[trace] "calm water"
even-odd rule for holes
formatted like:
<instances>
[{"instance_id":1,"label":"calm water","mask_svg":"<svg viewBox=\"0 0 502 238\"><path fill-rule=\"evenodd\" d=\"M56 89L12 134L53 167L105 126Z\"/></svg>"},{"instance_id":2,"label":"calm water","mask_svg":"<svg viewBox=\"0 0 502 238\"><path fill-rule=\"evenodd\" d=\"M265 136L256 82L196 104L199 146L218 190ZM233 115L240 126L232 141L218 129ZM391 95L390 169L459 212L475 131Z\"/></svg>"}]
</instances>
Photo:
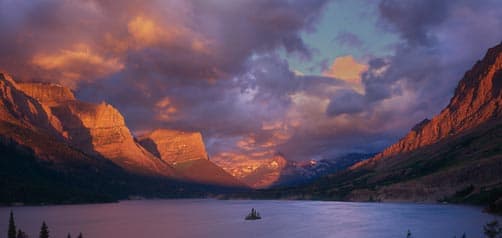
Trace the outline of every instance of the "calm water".
<instances>
[{"instance_id":1,"label":"calm water","mask_svg":"<svg viewBox=\"0 0 502 238\"><path fill-rule=\"evenodd\" d=\"M482 213L480 208L463 206L445 205L362 203L303 201L250 201L244 200L230 201L208 200L148 200L146 201L128 201L112 204L30 207L12 207L15 214L17 225L26 231L30 237L38 237L39 228L43 220L47 221L52 237L64 238L69 231L75 237L78 232L83 232L85 238L111 238L116 237L125 238L210 237L275 237L302 237L349 237L362 238L366 237L379 238L404 237L409 228L416 238L453 237L460 237L464 231L468 237L482 237L482 225L495 217ZM3 207L0 210L0 237L6 236L8 213L11 208ZM246 221L242 218L254 207L261 213L263 219L256 221Z\"/></svg>"}]
</instances>

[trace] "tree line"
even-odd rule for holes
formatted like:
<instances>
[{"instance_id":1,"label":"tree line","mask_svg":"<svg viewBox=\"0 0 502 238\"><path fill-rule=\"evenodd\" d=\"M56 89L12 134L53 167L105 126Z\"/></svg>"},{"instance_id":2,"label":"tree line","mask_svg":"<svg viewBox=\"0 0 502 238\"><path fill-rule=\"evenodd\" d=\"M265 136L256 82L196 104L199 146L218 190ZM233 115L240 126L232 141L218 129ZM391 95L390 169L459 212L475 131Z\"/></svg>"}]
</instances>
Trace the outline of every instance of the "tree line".
<instances>
[{"instance_id":1,"label":"tree line","mask_svg":"<svg viewBox=\"0 0 502 238\"><path fill-rule=\"evenodd\" d=\"M497 220L494 220L485 224L483 228L485 237L488 238L502 238L502 228ZM25 232L18 228L16 226L13 212L11 210L10 213L8 228L8 234L7 238L28 238L28 236ZM40 230L39 234L39 238L50 238L50 233L47 224L43 220ZM405 238L414 238L410 230L408 230ZM77 237L78 238L83 238L81 231ZM460 238L467 238L465 232ZM71 234L69 232L66 238L71 238ZM453 237L456 238L456 236Z\"/></svg>"},{"instance_id":2,"label":"tree line","mask_svg":"<svg viewBox=\"0 0 502 238\"><path fill-rule=\"evenodd\" d=\"M7 238L28 238L28 236L24 231L17 227L16 226L13 212L11 210L10 213L8 227L8 233ZM39 234L39 238L50 238L50 234L49 229L45 221L43 221L40 230ZM80 232L77 238L83 238L82 232L81 234ZM71 238L71 234L69 233L68 232L67 238Z\"/></svg>"}]
</instances>

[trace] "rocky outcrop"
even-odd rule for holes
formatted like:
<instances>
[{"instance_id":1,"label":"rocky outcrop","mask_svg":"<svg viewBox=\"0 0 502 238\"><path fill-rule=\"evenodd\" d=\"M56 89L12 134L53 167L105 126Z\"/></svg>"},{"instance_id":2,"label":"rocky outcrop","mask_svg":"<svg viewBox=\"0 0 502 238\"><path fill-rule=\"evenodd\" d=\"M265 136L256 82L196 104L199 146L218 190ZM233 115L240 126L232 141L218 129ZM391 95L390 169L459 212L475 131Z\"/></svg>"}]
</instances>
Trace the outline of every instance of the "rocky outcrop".
<instances>
[{"instance_id":1,"label":"rocky outcrop","mask_svg":"<svg viewBox=\"0 0 502 238\"><path fill-rule=\"evenodd\" d=\"M425 120L418 124L403 138L395 144L392 145L376 156L371 160L355 165L357 167L379 159L396 155L412 151L422 147L436 143L448 137L455 136L489 121L498 120L502 117L502 44L488 50L483 60L477 62L473 68L466 73L456 88L455 93L448 106L438 115L431 120Z\"/></svg>"},{"instance_id":2,"label":"rocky outcrop","mask_svg":"<svg viewBox=\"0 0 502 238\"><path fill-rule=\"evenodd\" d=\"M197 132L189 132L164 129L157 129L150 133L139 138L140 144L149 151L171 165L187 179L194 182L205 184L230 187L246 187L244 184L209 160L205 147L201 133Z\"/></svg>"},{"instance_id":3,"label":"rocky outcrop","mask_svg":"<svg viewBox=\"0 0 502 238\"><path fill-rule=\"evenodd\" d=\"M150 151L161 158L163 160L171 164L193 160L203 159L207 160L208 159L201 133L197 132L189 132L164 129L157 129L150 133L139 138L141 145Z\"/></svg>"}]
</instances>

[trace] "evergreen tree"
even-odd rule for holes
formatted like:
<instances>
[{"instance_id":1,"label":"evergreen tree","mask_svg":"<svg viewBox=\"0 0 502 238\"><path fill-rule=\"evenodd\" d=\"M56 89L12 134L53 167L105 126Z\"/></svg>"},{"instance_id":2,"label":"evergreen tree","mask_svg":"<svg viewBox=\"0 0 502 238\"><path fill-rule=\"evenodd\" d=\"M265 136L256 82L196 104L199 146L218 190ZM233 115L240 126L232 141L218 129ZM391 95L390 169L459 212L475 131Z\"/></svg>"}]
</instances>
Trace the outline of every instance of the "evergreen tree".
<instances>
[{"instance_id":1,"label":"evergreen tree","mask_svg":"<svg viewBox=\"0 0 502 238\"><path fill-rule=\"evenodd\" d=\"M464 232L461 238L466 238L466 234Z\"/></svg>"},{"instance_id":2,"label":"evergreen tree","mask_svg":"<svg viewBox=\"0 0 502 238\"><path fill-rule=\"evenodd\" d=\"M11 209L10 214L8 230L8 238L16 238L16 227L12 210Z\"/></svg>"},{"instance_id":3,"label":"evergreen tree","mask_svg":"<svg viewBox=\"0 0 502 238\"><path fill-rule=\"evenodd\" d=\"M78 238L83 238L83 236L81 232L80 232L78 236Z\"/></svg>"},{"instance_id":4,"label":"evergreen tree","mask_svg":"<svg viewBox=\"0 0 502 238\"><path fill-rule=\"evenodd\" d=\"M28 238L27 234L21 230L19 229L17 234L17 238Z\"/></svg>"},{"instance_id":5,"label":"evergreen tree","mask_svg":"<svg viewBox=\"0 0 502 238\"><path fill-rule=\"evenodd\" d=\"M48 227L45 222L45 220L42 224L40 232L39 238L49 238L49 232Z\"/></svg>"},{"instance_id":6,"label":"evergreen tree","mask_svg":"<svg viewBox=\"0 0 502 238\"><path fill-rule=\"evenodd\" d=\"M68 232L67 238L71 238L71 234L69 233Z\"/></svg>"}]
</instances>

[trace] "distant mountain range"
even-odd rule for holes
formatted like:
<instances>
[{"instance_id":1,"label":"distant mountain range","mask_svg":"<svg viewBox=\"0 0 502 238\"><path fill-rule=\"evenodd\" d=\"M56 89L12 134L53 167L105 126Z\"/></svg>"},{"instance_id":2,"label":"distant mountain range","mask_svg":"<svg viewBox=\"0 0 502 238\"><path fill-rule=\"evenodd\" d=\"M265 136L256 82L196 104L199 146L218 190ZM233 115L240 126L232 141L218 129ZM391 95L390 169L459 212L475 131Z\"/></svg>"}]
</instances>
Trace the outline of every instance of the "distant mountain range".
<instances>
[{"instance_id":1,"label":"distant mountain range","mask_svg":"<svg viewBox=\"0 0 502 238\"><path fill-rule=\"evenodd\" d=\"M217 161L217 164L221 165L224 169L249 186L256 189L263 189L294 186L308 183L323 176L348 168L356 163L369 158L375 154L362 154L354 153L336 157L330 159L302 161L293 161L287 160L281 153L276 153L272 158L261 160L247 160L235 162L227 162Z\"/></svg>"},{"instance_id":2,"label":"distant mountain range","mask_svg":"<svg viewBox=\"0 0 502 238\"><path fill-rule=\"evenodd\" d=\"M348 169L322 178L309 185L280 190L272 190L256 196L282 197L358 201L403 201L434 202L438 201L486 204L501 208L502 204L502 43L488 50L483 59L477 62L471 70L467 71L459 83L449 104L441 113L430 120L426 119L416 125L405 137L370 159L359 162Z\"/></svg>"}]
</instances>

